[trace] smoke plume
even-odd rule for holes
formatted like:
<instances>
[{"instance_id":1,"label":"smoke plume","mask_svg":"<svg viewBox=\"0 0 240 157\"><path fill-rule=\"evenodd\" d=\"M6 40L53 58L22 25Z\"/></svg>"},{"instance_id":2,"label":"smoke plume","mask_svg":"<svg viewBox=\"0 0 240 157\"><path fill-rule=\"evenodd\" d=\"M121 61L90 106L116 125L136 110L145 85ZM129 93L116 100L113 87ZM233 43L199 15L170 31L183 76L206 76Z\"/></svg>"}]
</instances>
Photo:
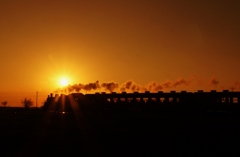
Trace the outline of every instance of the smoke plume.
<instances>
[{"instance_id":1,"label":"smoke plume","mask_svg":"<svg viewBox=\"0 0 240 157\"><path fill-rule=\"evenodd\" d=\"M113 92L114 91L119 88L118 87L119 85L117 83L113 82L110 82L106 83L102 83L101 86L105 91Z\"/></svg>"},{"instance_id":2,"label":"smoke plume","mask_svg":"<svg viewBox=\"0 0 240 157\"><path fill-rule=\"evenodd\" d=\"M94 92L98 91L105 92L142 92L146 91L155 92L160 91L166 89L175 88L182 85L186 86L191 84L192 82L192 78L188 79L179 78L178 80L174 81L167 80L164 82L158 82L154 81L150 82L144 86L139 84L138 84L132 80L129 80L121 84L114 82L106 82L100 83L98 80L92 83L82 84L82 83L70 85L62 89L59 89L55 91L56 93L61 92L66 92L70 93L75 92L90 92L90 91Z\"/></svg>"},{"instance_id":3,"label":"smoke plume","mask_svg":"<svg viewBox=\"0 0 240 157\"><path fill-rule=\"evenodd\" d=\"M218 78L212 78L209 83L210 85L217 86L219 83L220 82L216 79Z\"/></svg>"}]
</instances>

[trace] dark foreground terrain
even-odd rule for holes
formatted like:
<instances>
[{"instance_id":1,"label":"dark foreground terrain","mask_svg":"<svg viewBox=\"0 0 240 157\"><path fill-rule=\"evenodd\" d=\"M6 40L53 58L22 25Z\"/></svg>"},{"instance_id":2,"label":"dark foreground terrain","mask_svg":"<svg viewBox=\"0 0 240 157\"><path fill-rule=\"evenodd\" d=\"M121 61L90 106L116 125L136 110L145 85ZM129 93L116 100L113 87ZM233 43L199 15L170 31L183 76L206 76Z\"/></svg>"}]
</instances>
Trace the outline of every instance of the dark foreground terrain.
<instances>
[{"instance_id":1,"label":"dark foreground terrain","mask_svg":"<svg viewBox=\"0 0 240 157\"><path fill-rule=\"evenodd\" d=\"M239 154L240 138L240 118L239 114L219 113L193 114L194 113L184 114L163 114L131 113L83 113L79 112L75 113L57 113L43 112L39 109L32 110L16 109L18 110L0 108L0 146L1 156L45 156L43 157L52 156L155 156L166 155L171 156L190 155L194 156L199 155L225 155L229 156Z\"/></svg>"}]
</instances>

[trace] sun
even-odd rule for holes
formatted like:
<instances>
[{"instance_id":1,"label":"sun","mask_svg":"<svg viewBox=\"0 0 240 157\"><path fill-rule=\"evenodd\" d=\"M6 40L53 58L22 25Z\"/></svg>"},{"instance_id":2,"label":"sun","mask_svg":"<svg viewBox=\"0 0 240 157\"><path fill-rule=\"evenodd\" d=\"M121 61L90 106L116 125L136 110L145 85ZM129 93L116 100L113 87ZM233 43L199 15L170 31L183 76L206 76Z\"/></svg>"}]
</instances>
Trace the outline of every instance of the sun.
<instances>
[{"instance_id":1,"label":"sun","mask_svg":"<svg viewBox=\"0 0 240 157\"><path fill-rule=\"evenodd\" d=\"M68 85L69 84L69 80L68 79L64 77L65 78L60 78L59 82L60 86L64 87Z\"/></svg>"}]
</instances>

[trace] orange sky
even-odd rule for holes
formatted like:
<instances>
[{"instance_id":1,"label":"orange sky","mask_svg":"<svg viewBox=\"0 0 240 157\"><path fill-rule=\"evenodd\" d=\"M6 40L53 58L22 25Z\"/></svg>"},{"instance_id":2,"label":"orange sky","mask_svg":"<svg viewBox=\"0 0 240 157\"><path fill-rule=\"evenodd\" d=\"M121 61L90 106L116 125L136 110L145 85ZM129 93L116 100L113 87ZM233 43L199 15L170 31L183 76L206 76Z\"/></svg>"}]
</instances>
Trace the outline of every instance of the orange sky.
<instances>
[{"instance_id":1,"label":"orange sky","mask_svg":"<svg viewBox=\"0 0 240 157\"><path fill-rule=\"evenodd\" d=\"M211 1L207 0L170 0L166 1L156 0L92 0L84 1L70 0L66 1L62 0L0 0L0 74L0 102L5 100L17 105L22 97L30 97L35 101L36 90L43 99L51 92L59 88L58 79L64 75L70 78L70 84L81 83L86 84L98 80L102 83L112 81L122 84L128 80L132 80L139 84L144 86L150 82L154 81L160 84L168 82L175 83L179 80L191 80L189 84L180 84L163 90L191 90L195 91L199 89L207 90L214 89L220 90L229 88L234 85L236 90L240 90L240 75L239 71L240 47L240 2L236 0ZM43 101L39 99L39 104Z\"/></svg>"}]
</instances>

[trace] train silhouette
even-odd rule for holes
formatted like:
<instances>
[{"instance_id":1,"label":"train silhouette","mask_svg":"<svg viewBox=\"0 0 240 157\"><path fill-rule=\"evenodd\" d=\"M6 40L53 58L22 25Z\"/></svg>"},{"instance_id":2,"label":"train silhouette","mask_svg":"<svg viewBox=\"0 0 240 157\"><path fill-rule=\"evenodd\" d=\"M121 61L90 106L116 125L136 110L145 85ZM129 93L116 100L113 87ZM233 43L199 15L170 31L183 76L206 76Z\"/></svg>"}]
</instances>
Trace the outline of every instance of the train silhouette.
<instances>
[{"instance_id":1,"label":"train silhouette","mask_svg":"<svg viewBox=\"0 0 240 157\"><path fill-rule=\"evenodd\" d=\"M215 90L211 90L210 92L204 92L203 90L199 90L196 92L189 92L185 91L177 92L176 91L164 92L160 91L156 93L152 93L148 91L141 93L137 92L129 93L124 92L120 93L113 92L111 93L104 93L106 92L92 94L72 93L67 95L63 94L55 94L55 96L51 93L48 97L42 108L46 111L53 112L59 112L63 113L72 112L137 112L148 113L146 112L155 113L182 113L191 112L195 113L214 112L221 112L236 113L240 112L240 92L231 92L228 90L224 90L220 92Z\"/></svg>"}]
</instances>

